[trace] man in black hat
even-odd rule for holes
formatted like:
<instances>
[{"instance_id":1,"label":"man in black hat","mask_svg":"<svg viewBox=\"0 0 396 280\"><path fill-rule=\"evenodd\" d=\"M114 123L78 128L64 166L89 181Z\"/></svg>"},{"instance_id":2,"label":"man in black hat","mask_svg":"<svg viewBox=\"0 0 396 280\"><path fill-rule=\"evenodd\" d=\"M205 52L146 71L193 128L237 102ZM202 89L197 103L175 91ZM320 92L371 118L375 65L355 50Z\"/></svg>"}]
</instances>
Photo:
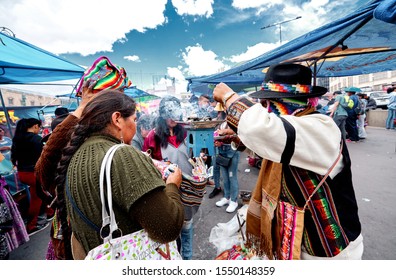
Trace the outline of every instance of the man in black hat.
<instances>
[{"instance_id":1,"label":"man in black hat","mask_svg":"<svg viewBox=\"0 0 396 280\"><path fill-rule=\"evenodd\" d=\"M223 103L227 110L227 120L230 127L236 132L245 146L263 158L260 174L249 204L246 223L247 246L256 248L258 252L264 254L270 258L283 259L290 259L301 257L303 259L361 259L363 252L363 240L351 175L351 164L348 152L338 127L330 117L322 114L314 114L317 98L327 92L326 88L311 85L312 75L310 68L296 64L282 64L269 67L261 89L249 96L261 100L261 103L255 103L245 97L240 97L224 83L217 84L213 92L215 100ZM297 257L291 247L284 246L284 240L279 242L280 233L273 228L274 222L284 221L276 218L281 212L280 201L293 205L296 214L295 206L302 208L307 203L304 219L304 228L301 247L297 249ZM293 214L286 217L291 218Z\"/></svg>"}]
</instances>

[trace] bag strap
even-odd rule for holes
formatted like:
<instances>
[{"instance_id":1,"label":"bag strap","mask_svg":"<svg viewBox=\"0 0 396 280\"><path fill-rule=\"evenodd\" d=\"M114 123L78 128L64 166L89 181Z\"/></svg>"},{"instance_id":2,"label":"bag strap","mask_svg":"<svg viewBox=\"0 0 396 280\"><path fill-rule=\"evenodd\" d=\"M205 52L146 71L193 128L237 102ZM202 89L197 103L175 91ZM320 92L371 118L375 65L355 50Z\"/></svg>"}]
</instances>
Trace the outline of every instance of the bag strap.
<instances>
[{"instance_id":1,"label":"bag strap","mask_svg":"<svg viewBox=\"0 0 396 280\"><path fill-rule=\"evenodd\" d=\"M329 169L328 171L324 176L320 182L309 197L304 206L303 208L304 212L305 210L308 205L310 201L313 196L323 184L329 175L337 164L341 157L342 152L343 148L343 140L341 140L340 149L339 153L336 159L332 165Z\"/></svg>"},{"instance_id":2,"label":"bag strap","mask_svg":"<svg viewBox=\"0 0 396 280\"><path fill-rule=\"evenodd\" d=\"M115 219L114 213L112 207L111 182L111 162L113 157L116 149L126 144L116 144L109 149L105 155L101 165L100 174L100 183L99 183L101 199L102 207L102 227L100 228L89 219L85 215L78 207L71 195L70 191L68 187L68 182L66 178L66 193L73 208L83 221L102 236L102 232L103 228L111 223L111 215L108 214L106 208L106 201L104 195L104 188L103 184L106 171L107 187L107 192L108 196L107 200L108 206L112 215L114 223L110 229L110 233L107 238L111 237L112 232L118 229ZM106 170L106 165L108 167Z\"/></svg>"},{"instance_id":3,"label":"bag strap","mask_svg":"<svg viewBox=\"0 0 396 280\"><path fill-rule=\"evenodd\" d=\"M122 143L123 144L117 144L113 146L109 149L105 155L101 165L100 172L99 182L101 202L102 204L102 225L101 232L107 226L111 227L109 233L106 237L102 237L104 240L104 242L110 241L112 237L112 232L119 230L116 221L115 216L112 205L111 176L111 169L112 159L117 149L126 145ZM104 181L106 178L107 192L107 201L104 192ZM108 206L109 212L107 211L106 206L106 201Z\"/></svg>"},{"instance_id":4,"label":"bag strap","mask_svg":"<svg viewBox=\"0 0 396 280\"><path fill-rule=\"evenodd\" d=\"M101 229L89 219L86 217L84 213L80 210L75 201L72 197L68 185L68 181L66 178L66 193L69 200L73 208L83 221L93 229L97 232L99 233Z\"/></svg>"}]
</instances>

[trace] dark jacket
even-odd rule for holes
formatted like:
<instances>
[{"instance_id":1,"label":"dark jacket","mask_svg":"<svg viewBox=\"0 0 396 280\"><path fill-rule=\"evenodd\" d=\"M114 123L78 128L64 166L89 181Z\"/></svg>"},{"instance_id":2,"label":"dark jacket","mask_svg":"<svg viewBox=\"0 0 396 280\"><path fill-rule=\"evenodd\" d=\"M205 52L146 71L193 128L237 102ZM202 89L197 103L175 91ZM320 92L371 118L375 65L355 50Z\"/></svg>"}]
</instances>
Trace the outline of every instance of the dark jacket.
<instances>
[{"instance_id":1,"label":"dark jacket","mask_svg":"<svg viewBox=\"0 0 396 280\"><path fill-rule=\"evenodd\" d=\"M18 138L14 137L13 142L11 149L11 160L13 164L17 166L18 171L27 172L34 172L35 165L41 154L43 148L42 137L32 132L28 132L22 136Z\"/></svg>"}]
</instances>

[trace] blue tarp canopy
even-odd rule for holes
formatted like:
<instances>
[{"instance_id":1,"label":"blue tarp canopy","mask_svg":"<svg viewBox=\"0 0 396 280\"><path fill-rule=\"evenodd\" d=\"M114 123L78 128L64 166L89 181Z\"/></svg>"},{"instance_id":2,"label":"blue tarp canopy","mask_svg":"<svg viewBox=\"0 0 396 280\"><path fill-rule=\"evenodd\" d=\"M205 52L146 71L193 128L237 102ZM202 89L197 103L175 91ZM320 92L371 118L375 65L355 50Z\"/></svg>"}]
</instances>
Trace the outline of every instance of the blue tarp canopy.
<instances>
[{"instance_id":1,"label":"blue tarp canopy","mask_svg":"<svg viewBox=\"0 0 396 280\"><path fill-rule=\"evenodd\" d=\"M316 77L332 77L349 76L379 72L396 69L396 0L375 0L343 18L334 21L295 39L279 47L260 56L228 70L217 74L201 77L188 77L190 91L194 93L194 88L203 84L216 84L220 82L228 83L232 87L244 85L248 86L261 84L265 75L262 71L271 65L281 63L293 62L310 66Z\"/></svg>"},{"instance_id":2,"label":"blue tarp canopy","mask_svg":"<svg viewBox=\"0 0 396 280\"><path fill-rule=\"evenodd\" d=\"M36 84L57 81L80 79L84 73L84 69L76 64L70 62L24 41L0 32L0 84ZM7 124L12 137L11 122L0 90L0 96L4 112L7 119Z\"/></svg>"},{"instance_id":3,"label":"blue tarp canopy","mask_svg":"<svg viewBox=\"0 0 396 280\"><path fill-rule=\"evenodd\" d=\"M81 78L84 72L84 68L76 64L70 62L55 55L19 39L0 33L0 84L24 84L68 80Z\"/></svg>"},{"instance_id":4,"label":"blue tarp canopy","mask_svg":"<svg viewBox=\"0 0 396 280\"><path fill-rule=\"evenodd\" d=\"M133 86L124 90L124 93L131 97L137 102L143 102L152 100L157 99L161 98L160 97L149 93L140 89L139 89L134 86Z\"/></svg>"},{"instance_id":5,"label":"blue tarp canopy","mask_svg":"<svg viewBox=\"0 0 396 280\"><path fill-rule=\"evenodd\" d=\"M135 99L136 102L140 102L147 101L155 99L159 99L160 97L157 96L149 93L140 89L135 86L131 86L133 87L126 88L124 91L124 93L134 99ZM63 94L55 96L59 98L61 97L65 97L78 99L80 98L75 96L77 95L73 92L74 93Z\"/></svg>"}]
</instances>

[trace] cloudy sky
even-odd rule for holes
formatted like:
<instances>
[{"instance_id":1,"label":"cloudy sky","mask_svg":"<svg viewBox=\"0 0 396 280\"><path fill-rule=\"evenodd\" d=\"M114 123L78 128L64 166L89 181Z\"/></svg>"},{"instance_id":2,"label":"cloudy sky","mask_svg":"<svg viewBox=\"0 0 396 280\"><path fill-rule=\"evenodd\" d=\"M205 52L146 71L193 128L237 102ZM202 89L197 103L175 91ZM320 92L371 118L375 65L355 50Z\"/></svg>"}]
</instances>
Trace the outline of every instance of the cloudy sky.
<instances>
[{"instance_id":1,"label":"cloudy sky","mask_svg":"<svg viewBox=\"0 0 396 280\"><path fill-rule=\"evenodd\" d=\"M33 0L0 0L0 25L11 29L19 38L85 67L90 66L96 58L102 55L108 56L112 62L125 68L134 85L143 89L151 88L165 77L174 78L178 81L183 81L184 77L207 75L227 69L237 64L255 57L279 46L280 40L284 43L357 9L370 0L143 0ZM278 23L302 16L300 18L281 25L281 37ZM276 26L260 29L272 24Z\"/></svg>"}]
</instances>

